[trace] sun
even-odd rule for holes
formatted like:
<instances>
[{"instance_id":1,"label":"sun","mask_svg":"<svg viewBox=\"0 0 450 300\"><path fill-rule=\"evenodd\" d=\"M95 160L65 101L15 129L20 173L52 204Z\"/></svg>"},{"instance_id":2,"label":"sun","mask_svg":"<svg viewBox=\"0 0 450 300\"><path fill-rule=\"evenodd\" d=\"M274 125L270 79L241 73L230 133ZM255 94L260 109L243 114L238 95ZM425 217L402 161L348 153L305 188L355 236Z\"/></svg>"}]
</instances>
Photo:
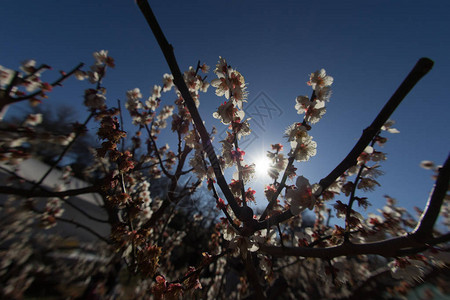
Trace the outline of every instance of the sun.
<instances>
[{"instance_id":1,"label":"sun","mask_svg":"<svg viewBox=\"0 0 450 300\"><path fill-rule=\"evenodd\" d=\"M255 169L256 175L260 178L267 176L268 176L268 171L271 165L271 160L265 155L260 155L255 161Z\"/></svg>"}]
</instances>

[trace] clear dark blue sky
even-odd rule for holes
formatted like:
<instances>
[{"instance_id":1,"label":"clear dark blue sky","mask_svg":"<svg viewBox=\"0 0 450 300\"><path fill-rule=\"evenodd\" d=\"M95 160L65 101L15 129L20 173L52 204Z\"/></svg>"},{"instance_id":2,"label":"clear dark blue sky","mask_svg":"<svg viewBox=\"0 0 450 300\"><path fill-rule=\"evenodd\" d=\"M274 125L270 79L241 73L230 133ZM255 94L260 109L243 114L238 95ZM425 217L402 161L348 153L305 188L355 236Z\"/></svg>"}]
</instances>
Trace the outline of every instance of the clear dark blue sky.
<instances>
[{"instance_id":1,"label":"clear dark blue sky","mask_svg":"<svg viewBox=\"0 0 450 300\"><path fill-rule=\"evenodd\" d=\"M334 77L333 94L325 116L310 132L318 144L318 153L310 162L298 165L299 172L316 183L341 161L420 57L427 56L435 61L435 67L417 86L393 115L401 134L393 135L383 150L388 153L388 160L381 165L386 174L379 181L384 185L369 197L375 207L384 204L383 194L390 194L410 209L414 205L423 206L432 185L431 174L418 166L421 160L432 160L441 165L446 158L450 148L448 113L450 106L449 98L450 40L449 1L380 0L376 1L327 1L151 1L152 7L169 41L174 47L181 69L185 70L199 60L213 66L221 55L242 73L248 83L249 103L261 101L262 97L275 108L274 115L263 120L254 117L253 129L258 137L246 150L255 160L258 152L268 151L271 143L284 142L282 135L286 127L296 121L301 121L294 108L296 95L311 95L311 89L305 85L309 73L321 68ZM92 51L107 49L116 62L117 67L109 72L104 82L110 104L114 106L118 98L124 100L126 91L138 86L147 98L154 84L161 84L162 74L168 72L168 68L152 34L133 0L112 0L46 1L16 0L2 2L0 65L15 69L23 59L31 58L59 69L69 70L79 62L92 63ZM77 108L81 118L86 110L81 106L83 90L88 84L69 80L64 87L53 92L49 101L53 105L69 105ZM220 132L223 128L211 115L224 99L217 98L212 90L201 98L200 111L208 126L216 125ZM162 100L171 105L174 98L173 93ZM11 108L10 114L19 112L23 106Z\"/></svg>"}]
</instances>

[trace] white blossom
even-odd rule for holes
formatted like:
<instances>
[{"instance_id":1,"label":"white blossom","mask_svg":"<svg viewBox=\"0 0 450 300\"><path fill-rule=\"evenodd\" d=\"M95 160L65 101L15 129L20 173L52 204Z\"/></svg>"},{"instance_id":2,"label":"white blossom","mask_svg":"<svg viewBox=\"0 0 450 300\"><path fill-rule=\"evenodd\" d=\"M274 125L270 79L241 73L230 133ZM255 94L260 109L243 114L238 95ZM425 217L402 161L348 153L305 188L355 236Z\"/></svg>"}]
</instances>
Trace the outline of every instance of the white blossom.
<instances>
[{"instance_id":1,"label":"white blossom","mask_svg":"<svg viewBox=\"0 0 450 300\"><path fill-rule=\"evenodd\" d=\"M320 88L324 87L329 86L333 83L333 77L326 75L326 72L324 68L320 70L310 74L310 81L307 83L315 90L317 89L315 88Z\"/></svg>"},{"instance_id":2,"label":"white blossom","mask_svg":"<svg viewBox=\"0 0 450 300\"><path fill-rule=\"evenodd\" d=\"M306 137L300 140L301 141L294 140L296 141L291 141L291 151L289 152L289 156L294 156L296 161L308 161L311 157L316 155L317 149L316 151L317 146L317 142L313 141L311 136L306 136Z\"/></svg>"},{"instance_id":3,"label":"white blossom","mask_svg":"<svg viewBox=\"0 0 450 300\"><path fill-rule=\"evenodd\" d=\"M286 199L290 201L291 208L290 209L293 215L297 215L306 208L312 209L316 201L314 194L315 190L319 187L315 186L311 186L308 180L304 176L299 176L296 181L296 187L286 190Z\"/></svg>"},{"instance_id":4,"label":"white blossom","mask_svg":"<svg viewBox=\"0 0 450 300\"><path fill-rule=\"evenodd\" d=\"M3 66L0 65L0 87L10 84L11 81L13 77L14 71L3 67Z\"/></svg>"}]
</instances>

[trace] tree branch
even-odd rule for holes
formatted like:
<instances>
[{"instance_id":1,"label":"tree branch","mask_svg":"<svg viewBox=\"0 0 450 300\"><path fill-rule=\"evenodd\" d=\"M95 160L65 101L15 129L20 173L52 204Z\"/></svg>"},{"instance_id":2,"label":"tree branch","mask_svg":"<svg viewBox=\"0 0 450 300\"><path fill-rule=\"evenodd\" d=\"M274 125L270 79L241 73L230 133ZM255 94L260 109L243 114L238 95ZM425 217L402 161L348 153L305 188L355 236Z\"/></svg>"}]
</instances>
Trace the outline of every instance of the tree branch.
<instances>
[{"instance_id":1,"label":"tree branch","mask_svg":"<svg viewBox=\"0 0 450 300\"><path fill-rule=\"evenodd\" d=\"M322 188L322 191L326 190L334 181L350 167L356 164L357 157L361 154L377 133L386 122L398 106L406 96L418 82L418 81L430 71L433 65L433 61L427 58L421 58L414 67L377 116L370 126L364 130L362 136L350 152L338 166L328 175L319 182Z\"/></svg>"},{"instance_id":2,"label":"tree branch","mask_svg":"<svg viewBox=\"0 0 450 300\"><path fill-rule=\"evenodd\" d=\"M262 251L272 255L313 257L330 258L346 255L375 254L387 257L406 255L426 250L427 246L445 242L450 240L450 233L441 236L433 239L432 233L433 227L439 214L440 209L448 190L450 178L450 154L443 167L439 169L439 174L434 188L426 207L416 228L413 232L407 235L377 242L362 244L355 244L345 243L335 247L321 248L291 247L259 246Z\"/></svg>"},{"instance_id":3,"label":"tree branch","mask_svg":"<svg viewBox=\"0 0 450 300\"><path fill-rule=\"evenodd\" d=\"M64 74L58 79L51 84L52 87L58 86L59 85L66 79L72 75L78 70L85 65L83 64L85 63L80 63L69 72ZM20 97L15 98L11 98L12 101L9 104L24 100L29 99L41 94L43 90L39 90L31 94Z\"/></svg>"},{"instance_id":4,"label":"tree branch","mask_svg":"<svg viewBox=\"0 0 450 300\"><path fill-rule=\"evenodd\" d=\"M101 240L108 244L112 244L111 241L104 237L99 234L89 227L85 225L79 223L70 219L67 219L59 217L55 217L56 220L63 222L72 224L89 232Z\"/></svg>"},{"instance_id":5,"label":"tree branch","mask_svg":"<svg viewBox=\"0 0 450 300\"><path fill-rule=\"evenodd\" d=\"M241 210L234 197L225 179L218 159L212 145L211 140L189 91L186 85L180 70L174 54L172 45L169 44L152 11L147 1L145 0L137 0L138 5L153 33L162 51L174 78L174 83L180 92L190 113L194 123L198 131L202 141L203 149L207 154L216 176L217 182L229 204L236 216L241 220Z\"/></svg>"},{"instance_id":6,"label":"tree branch","mask_svg":"<svg viewBox=\"0 0 450 300\"><path fill-rule=\"evenodd\" d=\"M32 197L56 197L61 198L80 195L83 194L94 193L98 193L102 190L97 186L92 186L84 188L67 190L58 192L48 190L41 187L39 190L29 190L11 187L9 186L0 186L0 194L11 194L18 195L31 198Z\"/></svg>"},{"instance_id":7,"label":"tree branch","mask_svg":"<svg viewBox=\"0 0 450 300\"><path fill-rule=\"evenodd\" d=\"M414 67L377 116L369 127L364 130L362 135L353 148L337 167L319 182L321 188L315 196L318 197L324 191L340 176L349 168L357 163L357 158L369 144L381 128L386 122L401 102L423 76L427 74L431 69L433 65L433 61L427 58L421 58ZM281 214L276 215L259 223L256 227L254 231L266 228L283 221L287 220L293 216L289 209Z\"/></svg>"},{"instance_id":8,"label":"tree branch","mask_svg":"<svg viewBox=\"0 0 450 300\"><path fill-rule=\"evenodd\" d=\"M441 207L445 198L449 187L450 175L450 155L449 155L443 167L439 168L439 174L437 178L436 182L431 195L427 203L427 205L419 221L417 226L413 232L413 234L421 240L432 236L432 230L440 212Z\"/></svg>"},{"instance_id":9,"label":"tree branch","mask_svg":"<svg viewBox=\"0 0 450 300\"><path fill-rule=\"evenodd\" d=\"M418 242L414 234L412 234L381 241L363 244L343 244L338 246L325 248L292 247L284 247L260 245L260 250L265 253L275 256L297 256L308 257L325 258L330 259L335 257L351 255L372 254L380 255L386 257L395 257L399 255L403 249L410 249L425 246L425 242ZM427 245L432 245L444 242L450 240L450 236L446 234L446 239L438 238L431 239L426 242Z\"/></svg>"}]
</instances>

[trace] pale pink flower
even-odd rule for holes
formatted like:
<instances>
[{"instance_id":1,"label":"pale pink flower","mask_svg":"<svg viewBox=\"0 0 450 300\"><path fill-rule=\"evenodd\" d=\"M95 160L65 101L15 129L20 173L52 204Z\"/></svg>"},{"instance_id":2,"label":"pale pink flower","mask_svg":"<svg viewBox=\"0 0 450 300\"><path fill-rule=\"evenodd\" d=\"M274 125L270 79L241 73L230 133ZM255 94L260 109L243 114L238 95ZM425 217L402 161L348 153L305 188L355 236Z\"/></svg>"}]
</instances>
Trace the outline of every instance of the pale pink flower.
<instances>
[{"instance_id":1,"label":"pale pink flower","mask_svg":"<svg viewBox=\"0 0 450 300\"><path fill-rule=\"evenodd\" d=\"M388 264L391 270L392 277L396 279L401 279L411 283L415 281L421 281L425 273L426 269L426 265L424 261L413 259L400 258L393 261Z\"/></svg>"},{"instance_id":2,"label":"pale pink flower","mask_svg":"<svg viewBox=\"0 0 450 300\"><path fill-rule=\"evenodd\" d=\"M40 79L39 76L33 75L34 76L30 76L23 84L24 85L27 92L32 92L40 88L42 84Z\"/></svg>"},{"instance_id":3,"label":"pale pink flower","mask_svg":"<svg viewBox=\"0 0 450 300\"><path fill-rule=\"evenodd\" d=\"M367 192L368 191L372 191L375 189L376 185L380 186L380 185L376 180L369 178L362 178L358 184L357 188L360 189L361 189Z\"/></svg>"},{"instance_id":4,"label":"pale pink flower","mask_svg":"<svg viewBox=\"0 0 450 300\"><path fill-rule=\"evenodd\" d=\"M204 64L201 65L200 68L202 72L206 74L207 73L209 72L210 68L209 66L204 63Z\"/></svg>"},{"instance_id":5,"label":"pale pink flower","mask_svg":"<svg viewBox=\"0 0 450 300\"><path fill-rule=\"evenodd\" d=\"M14 71L3 67L3 66L0 65L0 87L10 84L11 81L13 77Z\"/></svg>"},{"instance_id":6,"label":"pale pink flower","mask_svg":"<svg viewBox=\"0 0 450 300\"><path fill-rule=\"evenodd\" d=\"M316 87L315 92L316 98L322 101L330 102L329 101L332 94L331 88L329 86L325 86L323 87Z\"/></svg>"},{"instance_id":7,"label":"pale pink flower","mask_svg":"<svg viewBox=\"0 0 450 300\"><path fill-rule=\"evenodd\" d=\"M219 60L214 71L214 73L226 73L228 68L227 63L225 59L219 56Z\"/></svg>"},{"instance_id":8,"label":"pale pink flower","mask_svg":"<svg viewBox=\"0 0 450 300\"><path fill-rule=\"evenodd\" d=\"M206 93L210 85L210 83L206 81L202 81L202 86L201 84L200 90L205 93Z\"/></svg>"},{"instance_id":9,"label":"pale pink flower","mask_svg":"<svg viewBox=\"0 0 450 300\"><path fill-rule=\"evenodd\" d=\"M165 105L161 111L160 112L157 118L159 121L163 121L172 116L174 108L174 106L171 106Z\"/></svg>"},{"instance_id":10,"label":"pale pink flower","mask_svg":"<svg viewBox=\"0 0 450 300\"><path fill-rule=\"evenodd\" d=\"M232 153L233 148L233 144L226 140L223 140L219 142L222 143L222 157L224 164L224 168L226 168L231 167L234 163L233 157L231 153Z\"/></svg>"},{"instance_id":11,"label":"pale pink flower","mask_svg":"<svg viewBox=\"0 0 450 300\"><path fill-rule=\"evenodd\" d=\"M241 73L236 70L230 69L229 75L230 73L229 80L230 87L234 100L235 100L239 102L244 101L247 97L246 85L245 82L244 78L241 74ZM239 107L241 108L240 103Z\"/></svg>"},{"instance_id":12,"label":"pale pink flower","mask_svg":"<svg viewBox=\"0 0 450 300\"><path fill-rule=\"evenodd\" d=\"M393 120L388 120L381 128L381 130L388 131L390 133L400 133L400 131L395 128L391 128L395 123L395 121Z\"/></svg>"},{"instance_id":13,"label":"pale pink flower","mask_svg":"<svg viewBox=\"0 0 450 300\"><path fill-rule=\"evenodd\" d=\"M242 104L238 102L246 100L247 95L246 86L244 78L241 73L236 70L232 69L228 67L226 62L221 56L219 61L214 72L219 78L211 81L211 85L216 88L215 92L217 96L225 96L228 100L232 94L235 103L240 109Z\"/></svg>"},{"instance_id":14,"label":"pale pink flower","mask_svg":"<svg viewBox=\"0 0 450 300\"><path fill-rule=\"evenodd\" d=\"M244 183L248 183L254 176L256 171L255 170L255 164L250 164L252 165L245 165L241 167L241 176ZM233 179L238 180L239 180L239 172L235 172L233 175Z\"/></svg>"},{"instance_id":15,"label":"pale pink flower","mask_svg":"<svg viewBox=\"0 0 450 300\"><path fill-rule=\"evenodd\" d=\"M148 99L145 103L148 109L154 111L159 107L159 103L160 103L159 99L152 96L148 98Z\"/></svg>"},{"instance_id":16,"label":"pale pink flower","mask_svg":"<svg viewBox=\"0 0 450 300\"><path fill-rule=\"evenodd\" d=\"M230 91L228 81L222 73L220 73L218 74L219 78L217 79L215 79L211 81L211 86L216 87L215 94L220 97L224 95L226 99L229 99L230 95Z\"/></svg>"},{"instance_id":17,"label":"pale pink flower","mask_svg":"<svg viewBox=\"0 0 450 300\"><path fill-rule=\"evenodd\" d=\"M242 136L246 136L248 135L253 131L250 129L250 125L248 121L248 120L244 120L246 121L239 123L239 129L237 133L237 137L239 140Z\"/></svg>"},{"instance_id":18,"label":"pale pink flower","mask_svg":"<svg viewBox=\"0 0 450 300\"><path fill-rule=\"evenodd\" d=\"M425 160L420 163L420 167L425 168L423 169L433 170L437 167L435 166L434 162L426 160Z\"/></svg>"},{"instance_id":19,"label":"pale pink flower","mask_svg":"<svg viewBox=\"0 0 450 300\"><path fill-rule=\"evenodd\" d=\"M161 96L161 86L157 85L154 85L152 92L152 97L155 98L160 98Z\"/></svg>"},{"instance_id":20,"label":"pale pink flower","mask_svg":"<svg viewBox=\"0 0 450 300\"><path fill-rule=\"evenodd\" d=\"M191 66L190 66L188 71L185 71L184 74L184 79L186 84L189 89L190 92L195 92L200 88L202 84L200 78L201 77L197 75L193 67Z\"/></svg>"},{"instance_id":21,"label":"pale pink flower","mask_svg":"<svg viewBox=\"0 0 450 300\"><path fill-rule=\"evenodd\" d=\"M295 123L291 125L286 129L284 137L287 137L289 142L290 141L299 140L304 138L307 136L308 136L306 127L304 126L300 123Z\"/></svg>"},{"instance_id":22,"label":"pale pink flower","mask_svg":"<svg viewBox=\"0 0 450 300\"><path fill-rule=\"evenodd\" d=\"M90 108L97 109L98 109L104 106L106 101L106 97L103 94L97 93L97 91L93 89L88 89L86 90L85 91L85 97L84 105L85 105Z\"/></svg>"},{"instance_id":23,"label":"pale pink flower","mask_svg":"<svg viewBox=\"0 0 450 300\"><path fill-rule=\"evenodd\" d=\"M241 119L243 119L245 115L244 111L240 110L239 110L234 106L233 101L227 101L229 102L224 102L220 107L219 105L218 111L213 113L213 117L220 120L223 124L228 124L237 119L243 120Z\"/></svg>"},{"instance_id":24,"label":"pale pink flower","mask_svg":"<svg viewBox=\"0 0 450 300\"><path fill-rule=\"evenodd\" d=\"M197 135L195 131L196 130L191 130L185 135L184 139L186 146L190 147L190 148L194 149L197 147L195 146L201 145L198 140Z\"/></svg>"},{"instance_id":25,"label":"pale pink flower","mask_svg":"<svg viewBox=\"0 0 450 300\"><path fill-rule=\"evenodd\" d=\"M296 98L296 102L295 109L297 110L297 114L302 114L306 112L311 103L308 96L299 96Z\"/></svg>"},{"instance_id":26,"label":"pale pink flower","mask_svg":"<svg viewBox=\"0 0 450 300\"><path fill-rule=\"evenodd\" d=\"M191 165L196 176L201 180L205 179L207 175L207 171L205 168L204 160L203 159L204 155L202 151L195 151L195 155L190 159L189 164Z\"/></svg>"},{"instance_id":27,"label":"pale pink flower","mask_svg":"<svg viewBox=\"0 0 450 300\"><path fill-rule=\"evenodd\" d=\"M305 232L305 233L297 231L297 232L294 233L294 245L299 247L303 247L307 246L312 242L311 235Z\"/></svg>"},{"instance_id":28,"label":"pale pink flower","mask_svg":"<svg viewBox=\"0 0 450 300\"><path fill-rule=\"evenodd\" d=\"M322 101L315 99L309 106L306 111L306 121L312 124L314 124L318 122L326 112L325 103L326 102Z\"/></svg>"},{"instance_id":29,"label":"pale pink flower","mask_svg":"<svg viewBox=\"0 0 450 300\"><path fill-rule=\"evenodd\" d=\"M36 61L31 59L30 60L26 60L22 62L20 69L26 73L26 74L30 74L34 72L35 70Z\"/></svg>"},{"instance_id":30,"label":"pale pink flower","mask_svg":"<svg viewBox=\"0 0 450 300\"><path fill-rule=\"evenodd\" d=\"M376 178L384 174L384 172L378 169L381 167L379 165L375 165L371 167L366 166L362 172L361 175L363 177Z\"/></svg>"},{"instance_id":31,"label":"pale pink flower","mask_svg":"<svg viewBox=\"0 0 450 300\"><path fill-rule=\"evenodd\" d=\"M25 121L26 126L27 125L34 126L40 124L42 121L42 114L38 113L39 114L32 114L28 115Z\"/></svg>"},{"instance_id":32,"label":"pale pink flower","mask_svg":"<svg viewBox=\"0 0 450 300\"><path fill-rule=\"evenodd\" d=\"M127 97L127 99L136 100L143 98L139 88L135 88L135 89L127 91L126 95Z\"/></svg>"},{"instance_id":33,"label":"pale pink flower","mask_svg":"<svg viewBox=\"0 0 450 300\"><path fill-rule=\"evenodd\" d=\"M76 79L81 81L87 78L88 78L88 76L85 71L80 70L76 70L74 74L74 75Z\"/></svg>"},{"instance_id":34,"label":"pale pink flower","mask_svg":"<svg viewBox=\"0 0 450 300\"><path fill-rule=\"evenodd\" d=\"M130 111L138 109L142 107L142 103L138 100L142 98L142 95L139 88L135 88L135 89L127 91L126 95L127 97L127 102L125 103L125 107Z\"/></svg>"},{"instance_id":35,"label":"pale pink flower","mask_svg":"<svg viewBox=\"0 0 450 300\"><path fill-rule=\"evenodd\" d=\"M96 72L88 71L87 75L88 77L89 82L93 84L97 83L99 81L100 77L98 73Z\"/></svg>"},{"instance_id":36,"label":"pale pink flower","mask_svg":"<svg viewBox=\"0 0 450 300\"><path fill-rule=\"evenodd\" d=\"M289 154L289 156L294 156L297 161L308 161L311 157L316 155L317 149L316 151L317 146L317 142L313 141L311 136L307 136L299 141L291 141L291 148L292 148Z\"/></svg>"},{"instance_id":37,"label":"pale pink flower","mask_svg":"<svg viewBox=\"0 0 450 300\"><path fill-rule=\"evenodd\" d=\"M108 55L108 51L106 50L101 50L97 52L95 52L94 51L93 56L96 62L96 64L102 64L106 62Z\"/></svg>"},{"instance_id":38,"label":"pale pink flower","mask_svg":"<svg viewBox=\"0 0 450 300\"><path fill-rule=\"evenodd\" d=\"M382 160L386 160L386 154L382 152L378 151L374 151L371 155L371 160L375 162L382 161Z\"/></svg>"},{"instance_id":39,"label":"pale pink flower","mask_svg":"<svg viewBox=\"0 0 450 300\"><path fill-rule=\"evenodd\" d=\"M230 241L229 246L229 248L235 250L235 251L239 251L244 258L247 256L247 252L254 252L258 250L259 249L259 245L255 238L253 237L248 237L237 235Z\"/></svg>"},{"instance_id":40,"label":"pale pink flower","mask_svg":"<svg viewBox=\"0 0 450 300\"><path fill-rule=\"evenodd\" d=\"M310 74L310 81L307 82L308 86L309 85L314 89L312 90L316 90L317 87L320 88L324 87L329 86L333 83L333 77L326 75L326 72L324 68L320 70Z\"/></svg>"},{"instance_id":41,"label":"pale pink flower","mask_svg":"<svg viewBox=\"0 0 450 300\"><path fill-rule=\"evenodd\" d=\"M305 177L299 176L296 181L296 188L291 188L286 191L286 198L290 203L291 206L290 209L293 215L297 215L306 208L312 209L316 201L313 188Z\"/></svg>"},{"instance_id":42,"label":"pale pink flower","mask_svg":"<svg viewBox=\"0 0 450 300\"><path fill-rule=\"evenodd\" d=\"M173 75L167 73L163 75L163 92L166 92L170 90L174 85L174 81L173 83L174 78Z\"/></svg>"}]
</instances>

